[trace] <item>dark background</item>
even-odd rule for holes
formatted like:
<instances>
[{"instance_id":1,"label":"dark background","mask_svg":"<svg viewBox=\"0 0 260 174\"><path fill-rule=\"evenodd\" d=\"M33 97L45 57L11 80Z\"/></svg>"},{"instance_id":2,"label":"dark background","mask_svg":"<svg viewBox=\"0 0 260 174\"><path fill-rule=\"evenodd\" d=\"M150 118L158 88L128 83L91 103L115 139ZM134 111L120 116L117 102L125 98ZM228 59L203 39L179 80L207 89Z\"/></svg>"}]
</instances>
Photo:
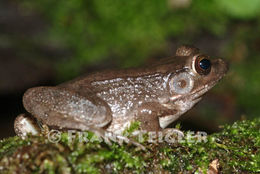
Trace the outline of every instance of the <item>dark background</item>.
<instances>
[{"instance_id":1,"label":"dark background","mask_svg":"<svg viewBox=\"0 0 260 174\"><path fill-rule=\"evenodd\" d=\"M214 89L210 91L198 105L179 120L183 129L200 130L205 130L209 132L219 131L219 125L230 123L240 119L251 119L258 116L260 112L260 31L260 0L178 0L144 1L134 0L128 1L116 0L112 1L102 0L71 0L67 1L57 0L0 0L0 98L1 104L0 115L1 119L0 126L0 138L14 135L13 124L15 117L20 113L25 112L22 106L22 96L25 90L33 86L46 85L54 85L82 74L109 68L129 67L148 64L152 61L162 57L174 55L177 46L184 44L191 44L199 48L205 53L217 57L222 57L230 63L230 70L228 74Z\"/></svg>"}]
</instances>

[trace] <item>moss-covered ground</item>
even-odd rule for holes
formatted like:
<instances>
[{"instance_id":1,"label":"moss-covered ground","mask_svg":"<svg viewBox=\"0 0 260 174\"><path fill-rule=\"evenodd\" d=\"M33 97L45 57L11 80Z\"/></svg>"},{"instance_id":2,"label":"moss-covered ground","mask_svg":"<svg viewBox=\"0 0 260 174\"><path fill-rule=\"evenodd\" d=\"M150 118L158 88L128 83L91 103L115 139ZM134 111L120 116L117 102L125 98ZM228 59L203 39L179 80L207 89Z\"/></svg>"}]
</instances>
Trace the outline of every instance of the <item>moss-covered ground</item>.
<instances>
[{"instance_id":1,"label":"moss-covered ground","mask_svg":"<svg viewBox=\"0 0 260 174\"><path fill-rule=\"evenodd\" d=\"M73 142L68 140L68 133L62 133L59 143L51 143L45 136L31 136L24 140L17 137L13 137L0 141L0 172L3 173L89 173L146 173L150 172L157 173L201 173L214 172L216 170L220 173L256 173L260 172L260 119L249 120L235 122L233 125L226 125L221 132L213 134L207 136L207 141L197 141L194 137L190 142L189 132L185 132L185 137L183 141L171 144L165 142L159 143L141 143L146 147L146 151L135 146L126 144L120 145L113 142L111 146L101 142L95 141L90 142L80 141L79 137L75 138ZM93 139L93 134L88 134L89 139Z\"/></svg>"}]
</instances>

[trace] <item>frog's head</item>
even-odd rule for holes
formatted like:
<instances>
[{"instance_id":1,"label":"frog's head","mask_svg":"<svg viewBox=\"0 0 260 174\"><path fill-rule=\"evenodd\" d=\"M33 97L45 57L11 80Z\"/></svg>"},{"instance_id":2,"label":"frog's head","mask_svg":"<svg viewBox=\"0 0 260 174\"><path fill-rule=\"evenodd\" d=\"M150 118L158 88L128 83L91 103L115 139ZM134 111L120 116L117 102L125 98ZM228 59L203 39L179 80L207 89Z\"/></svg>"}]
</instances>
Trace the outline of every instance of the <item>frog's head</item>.
<instances>
[{"instance_id":1,"label":"frog's head","mask_svg":"<svg viewBox=\"0 0 260 174\"><path fill-rule=\"evenodd\" d=\"M173 71L173 73L169 73L169 77L167 83L168 89L170 96L168 102L163 104L165 106L171 109L175 109L177 111L176 114L163 117L159 117L160 127L164 128L175 120L181 115L187 111L195 104L201 99L202 95L211 89L226 73L228 69L227 63L220 59L210 59L209 56L200 53L198 49L193 47L187 46L182 46L176 50L176 59L172 59L173 63L169 58L168 61L168 68L171 63L178 64Z\"/></svg>"}]
</instances>

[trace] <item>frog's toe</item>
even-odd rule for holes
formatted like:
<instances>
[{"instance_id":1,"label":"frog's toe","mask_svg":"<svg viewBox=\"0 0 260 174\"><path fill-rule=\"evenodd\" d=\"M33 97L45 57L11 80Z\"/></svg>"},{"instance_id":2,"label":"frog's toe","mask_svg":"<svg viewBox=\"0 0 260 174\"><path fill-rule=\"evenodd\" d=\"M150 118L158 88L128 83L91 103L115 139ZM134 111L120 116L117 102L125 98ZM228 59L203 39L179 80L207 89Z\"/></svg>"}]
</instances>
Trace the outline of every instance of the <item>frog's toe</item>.
<instances>
[{"instance_id":1,"label":"frog's toe","mask_svg":"<svg viewBox=\"0 0 260 174\"><path fill-rule=\"evenodd\" d=\"M174 136L172 135L177 136L178 140L182 139L183 137L184 139L184 134L181 130L173 128L167 128L163 130L163 135L166 136Z\"/></svg>"},{"instance_id":2,"label":"frog's toe","mask_svg":"<svg viewBox=\"0 0 260 174\"><path fill-rule=\"evenodd\" d=\"M21 114L17 116L14 123L14 128L15 132L19 137L24 138L29 134L36 135L40 133L41 131L37 124L37 123L33 118L28 115L24 114Z\"/></svg>"}]
</instances>

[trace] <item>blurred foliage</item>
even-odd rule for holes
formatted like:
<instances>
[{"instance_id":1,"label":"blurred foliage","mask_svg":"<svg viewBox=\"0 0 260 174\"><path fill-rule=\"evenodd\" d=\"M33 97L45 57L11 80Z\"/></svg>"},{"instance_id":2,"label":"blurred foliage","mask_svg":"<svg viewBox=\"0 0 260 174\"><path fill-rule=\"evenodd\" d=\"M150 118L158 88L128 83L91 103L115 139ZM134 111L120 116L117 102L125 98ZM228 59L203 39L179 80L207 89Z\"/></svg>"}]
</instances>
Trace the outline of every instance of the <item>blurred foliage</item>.
<instances>
[{"instance_id":1,"label":"blurred foliage","mask_svg":"<svg viewBox=\"0 0 260 174\"><path fill-rule=\"evenodd\" d=\"M34 12L36 10L40 13L51 23L47 35L43 35L44 39L51 41L56 40L56 43L63 43L68 48L74 51L72 62L66 62L69 69L77 68L83 64L92 62L112 56L121 61L121 65L126 66L130 66L140 64L150 54L164 48L168 38L171 37L191 39L195 35L205 30L218 35L223 34L226 29L225 25L228 21L226 14L222 12L222 9L217 6L217 2L208 0L194 1L190 8L179 10L173 8L168 5L167 1L124 1L116 0L112 1L98 0L90 0L86 1L82 0L65 1L42 0L38 1L24 0L24 7L28 13L30 9ZM62 67L63 72L67 70Z\"/></svg>"},{"instance_id":2,"label":"blurred foliage","mask_svg":"<svg viewBox=\"0 0 260 174\"><path fill-rule=\"evenodd\" d=\"M40 0L38 1L24 0L23 6L27 10L38 11L50 22L50 26L46 35L43 35L44 39L58 44L62 43L68 48L72 49L74 52L72 60L73 64L66 62L69 68L77 68L83 64L107 58L109 55L119 59L123 66L130 66L139 64L150 54L164 48L163 46L169 37L181 38L181 40L190 39L196 35L200 34L205 30L216 35L223 35L227 29L228 25L231 21L231 17L235 16L242 19L248 17L256 17L260 8L258 0L245 1L247 0L232 1L216 0L193 0L192 5L188 8L180 10L168 5L167 1L124 1L116 0L112 1L98 0L90 0L86 1L82 0L66 1Z\"/></svg>"},{"instance_id":3,"label":"blurred foliage","mask_svg":"<svg viewBox=\"0 0 260 174\"><path fill-rule=\"evenodd\" d=\"M252 0L248 1L244 0L228 0L230 1L222 0L216 0L216 1L220 7L224 9L230 15L239 19L242 18L243 19L249 18L253 18L258 15L260 14L260 1L256 0Z\"/></svg>"},{"instance_id":4,"label":"blurred foliage","mask_svg":"<svg viewBox=\"0 0 260 174\"><path fill-rule=\"evenodd\" d=\"M248 113L258 115L260 114L260 82L259 78L260 72L259 68L260 64L259 58L260 54L260 0L192 0L191 3L184 8L178 8L177 0L151 1L146 0L142 1L134 0L128 1L116 0L112 1L102 0L72 0L66 1L40 0L36 1L32 0L23 0L19 2L22 9L28 13L40 13L49 24L45 33L36 40L39 42L43 42L61 47L72 52L70 57L72 58L57 62L57 68L64 78L69 78L79 73L84 65L103 60L112 60L119 63L117 64L122 67L133 66L143 63L145 59L159 53L166 52L167 46L173 39L179 43L193 43L194 39L206 33L225 41L220 49L225 57L231 62L231 68L229 77L224 90L230 91L238 100L239 107L243 113Z\"/></svg>"}]
</instances>

